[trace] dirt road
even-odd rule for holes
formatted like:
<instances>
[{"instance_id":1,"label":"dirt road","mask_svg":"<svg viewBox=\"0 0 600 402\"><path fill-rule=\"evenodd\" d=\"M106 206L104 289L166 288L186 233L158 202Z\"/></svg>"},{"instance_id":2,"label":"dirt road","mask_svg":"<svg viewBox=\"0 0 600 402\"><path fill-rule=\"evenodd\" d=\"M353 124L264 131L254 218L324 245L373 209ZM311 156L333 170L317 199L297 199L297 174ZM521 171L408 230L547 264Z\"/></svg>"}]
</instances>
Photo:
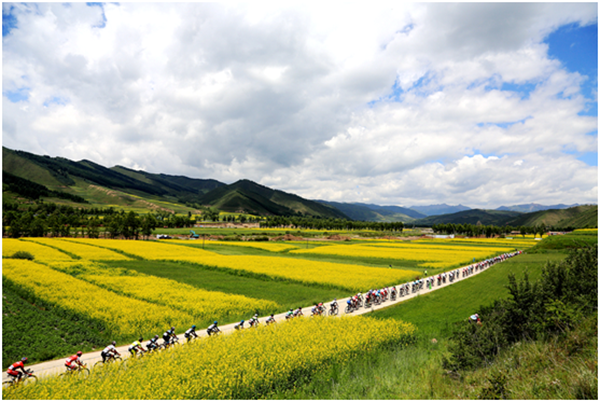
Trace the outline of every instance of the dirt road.
<instances>
[{"instance_id":1,"label":"dirt road","mask_svg":"<svg viewBox=\"0 0 600 402\"><path fill-rule=\"evenodd\" d=\"M349 314L352 315L358 315L367 313L394 305L413 298L445 287L469 278L491 268L496 264L492 264L491 266L482 270L475 271L470 275L463 278L461 272L466 267L456 268L460 275L452 282L448 280L439 286L433 286L432 289L426 289L425 284L426 277L423 280L424 284L422 289L414 293L401 297L397 297L395 301L388 300L378 305L373 305L369 308L362 308ZM31 365L27 365L26 368L33 369L38 378L58 374L65 371L64 365L66 358ZM95 362L101 360L100 351L96 351L83 354L82 359L88 368L92 368ZM338 299L338 303L340 312L338 316L345 315L344 311L348 298ZM128 349L129 345L124 345L116 348L125 360L129 355ZM220 326L221 331L225 334L233 332L235 323ZM276 323L285 323L285 312L275 315ZM304 319L310 316L313 305L302 309L304 313ZM207 336L206 329L197 330L197 334L202 337ZM182 333L178 335L180 342L186 341ZM263 325L267 317L261 317L259 325ZM329 311L331 301L323 303ZM3 372L3 381L7 377L6 372ZM148 340L144 340L144 345L147 341Z\"/></svg>"}]
</instances>

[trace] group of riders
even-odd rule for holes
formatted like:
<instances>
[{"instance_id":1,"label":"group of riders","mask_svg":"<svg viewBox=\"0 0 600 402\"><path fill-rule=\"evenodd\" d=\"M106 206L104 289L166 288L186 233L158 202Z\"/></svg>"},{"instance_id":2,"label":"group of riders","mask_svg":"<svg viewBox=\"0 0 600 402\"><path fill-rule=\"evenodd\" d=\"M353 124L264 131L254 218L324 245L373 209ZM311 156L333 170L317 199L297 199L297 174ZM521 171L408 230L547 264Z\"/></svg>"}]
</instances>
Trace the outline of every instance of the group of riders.
<instances>
[{"instance_id":1,"label":"group of riders","mask_svg":"<svg viewBox=\"0 0 600 402\"><path fill-rule=\"evenodd\" d=\"M452 282L458 278L468 276L479 270L487 268L492 265L522 253L521 251L510 252L466 267L461 270L454 270L424 279L419 279L402 285L369 290L365 295L358 293L347 299L345 312L350 313L364 306L366 308L377 305L390 299L394 301L399 296L403 296L420 290L425 286L429 289L436 285L440 286L448 281ZM128 350L133 356L166 348L180 341L175 332L175 326L162 333L163 344L159 344L159 335L156 335L145 344L146 348L142 346L143 338L141 337L130 345ZM7 370L7 374L10 379L17 381L30 374L24 367L28 357L23 357L20 361L13 363ZM79 351L65 360L65 366L68 372L79 370L85 366L81 358L83 352ZM101 351L102 363L122 357L116 348L116 342L114 341ZM323 303L318 303L310 309L312 316L323 315L327 314L326 308ZM184 336L188 342L199 337L196 333L196 325L192 325L189 329L185 331ZM304 315L301 306L296 309L291 309L286 313L285 320ZM218 326L218 322L214 321L206 330L209 337L221 332ZM337 315L340 310L336 298L329 304L329 315ZM247 322L250 328L258 326L259 322L258 312ZM264 321L267 325L275 323L274 313ZM469 318L471 322L480 323L479 315L475 314ZM245 320L241 321L233 327L238 330L244 328Z\"/></svg>"}]
</instances>

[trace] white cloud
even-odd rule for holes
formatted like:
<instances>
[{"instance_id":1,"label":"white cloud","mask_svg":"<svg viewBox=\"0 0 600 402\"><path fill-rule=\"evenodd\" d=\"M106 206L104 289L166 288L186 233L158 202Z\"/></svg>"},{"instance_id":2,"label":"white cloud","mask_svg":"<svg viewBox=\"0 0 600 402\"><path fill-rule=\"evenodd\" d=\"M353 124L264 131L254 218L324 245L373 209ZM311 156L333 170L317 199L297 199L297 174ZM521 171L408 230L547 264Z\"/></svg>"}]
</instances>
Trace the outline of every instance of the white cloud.
<instances>
[{"instance_id":1,"label":"white cloud","mask_svg":"<svg viewBox=\"0 0 600 402\"><path fill-rule=\"evenodd\" d=\"M3 38L3 91L29 88L27 102L13 103L3 95L3 143L6 147L78 160L89 159L107 166L119 164L159 172L232 182L243 177L310 198L395 204L457 203L495 207L502 203L543 202L597 202L597 167L590 167L564 152L597 152L596 117L579 116L587 101L580 92L584 77L566 71L558 61L549 59L544 38L559 26L574 22L588 24L598 21L595 3L562 4L552 3L447 3L399 5L395 3L318 4L274 5L188 3L184 4L126 3L89 7L82 3L13 4L18 26ZM503 84L531 85L536 88L524 99L520 93L502 90ZM393 94L394 83L402 89ZM385 100L394 95L399 101Z\"/></svg>"}]
</instances>

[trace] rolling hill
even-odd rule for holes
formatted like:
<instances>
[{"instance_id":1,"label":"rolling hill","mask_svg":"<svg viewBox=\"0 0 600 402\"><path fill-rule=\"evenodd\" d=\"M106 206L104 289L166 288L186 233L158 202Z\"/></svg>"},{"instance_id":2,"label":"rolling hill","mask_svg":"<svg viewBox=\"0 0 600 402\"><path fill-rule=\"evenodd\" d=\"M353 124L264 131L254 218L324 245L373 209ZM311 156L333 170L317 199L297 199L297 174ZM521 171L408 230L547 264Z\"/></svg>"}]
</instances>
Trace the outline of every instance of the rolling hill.
<instances>
[{"instance_id":1,"label":"rolling hill","mask_svg":"<svg viewBox=\"0 0 600 402\"><path fill-rule=\"evenodd\" d=\"M380 222L396 222L400 221L405 222L411 222L419 218L423 218L426 216L411 209L395 206L381 206L373 204L351 203L343 203L320 200L316 201L325 204L334 207L342 212L350 218L354 220Z\"/></svg>"},{"instance_id":2,"label":"rolling hill","mask_svg":"<svg viewBox=\"0 0 600 402\"><path fill-rule=\"evenodd\" d=\"M452 214L432 216L412 222L413 225L420 226L430 226L441 223L445 224L449 223L460 224L477 224L501 226L509 225L514 227L523 226L536 226L542 223L548 226L583 228L588 227L597 227L598 221L598 209L597 205L582 205L580 206L564 209L545 210L529 213L522 213L514 211L507 211L475 209L459 212Z\"/></svg>"},{"instance_id":3,"label":"rolling hill","mask_svg":"<svg viewBox=\"0 0 600 402\"><path fill-rule=\"evenodd\" d=\"M583 228L590 227L597 227L598 221L598 205L582 205L565 209L558 209L544 210L522 215L506 223L512 226L536 226L543 223L547 226L568 227Z\"/></svg>"},{"instance_id":4,"label":"rolling hill","mask_svg":"<svg viewBox=\"0 0 600 402\"><path fill-rule=\"evenodd\" d=\"M411 223L417 226L431 226L435 224L446 224L450 223L461 224L475 224L503 226L509 221L522 214L518 212L476 209L470 209L468 210L462 211L450 214L429 216L425 218L417 220Z\"/></svg>"},{"instance_id":5,"label":"rolling hill","mask_svg":"<svg viewBox=\"0 0 600 402\"><path fill-rule=\"evenodd\" d=\"M229 185L210 179L195 179L183 176L150 173L119 166L107 168L86 159L78 162L58 157L41 156L22 151L14 151L3 147L3 172L15 182L18 178L22 179L21 183L33 183L42 186L36 193L43 198L54 198L58 195L67 200L69 194L75 199L81 198L95 206L114 206L143 209L181 210L185 203L215 207L226 212L243 212L262 215L293 215L302 214L325 218L339 218L348 219L346 215L334 208L281 191L271 189L248 180L242 180ZM7 200L13 200L18 196L13 187L3 186Z\"/></svg>"},{"instance_id":6,"label":"rolling hill","mask_svg":"<svg viewBox=\"0 0 600 402\"><path fill-rule=\"evenodd\" d=\"M442 204L422 206L413 206L409 207L410 209L418 212L426 216L434 216L439 215L452 214L458 212L470 210L471 208L463 205L453 206L444 203Z\"/></svg>"},{"instance_id":7,"label":"rolling hill","mask_svg":"<svg viewBox=\"0 0 600 402\"><path fill-rule=\"evenodd\" d=\"M240 180L230 185L222 186L204 195L199 201L204 205L211 206L226 212L242 212L261 215L294 215L301 214L319 217L349 219L346 215L333 207L305 199L293 194L269 188L248 180Z\"/></svg>"}]
</instances>

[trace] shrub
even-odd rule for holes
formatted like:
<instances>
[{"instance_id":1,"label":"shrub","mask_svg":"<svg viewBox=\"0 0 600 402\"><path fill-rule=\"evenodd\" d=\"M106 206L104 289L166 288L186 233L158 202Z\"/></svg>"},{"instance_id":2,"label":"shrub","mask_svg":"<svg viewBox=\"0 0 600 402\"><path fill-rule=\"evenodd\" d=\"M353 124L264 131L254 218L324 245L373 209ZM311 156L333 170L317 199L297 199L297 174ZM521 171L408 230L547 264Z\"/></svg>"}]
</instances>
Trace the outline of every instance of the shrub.
<instances>
[{"instance_id":1,"label":"shrub","mask_svg":"<svg viewBox=\"0 0 600 402\"><path fill-rule=\"evenodd\" d=\"M34 260L34 255L26 251L18 251L14 253L10 258L19 259Z\"/></svg>"}]
</instances>

